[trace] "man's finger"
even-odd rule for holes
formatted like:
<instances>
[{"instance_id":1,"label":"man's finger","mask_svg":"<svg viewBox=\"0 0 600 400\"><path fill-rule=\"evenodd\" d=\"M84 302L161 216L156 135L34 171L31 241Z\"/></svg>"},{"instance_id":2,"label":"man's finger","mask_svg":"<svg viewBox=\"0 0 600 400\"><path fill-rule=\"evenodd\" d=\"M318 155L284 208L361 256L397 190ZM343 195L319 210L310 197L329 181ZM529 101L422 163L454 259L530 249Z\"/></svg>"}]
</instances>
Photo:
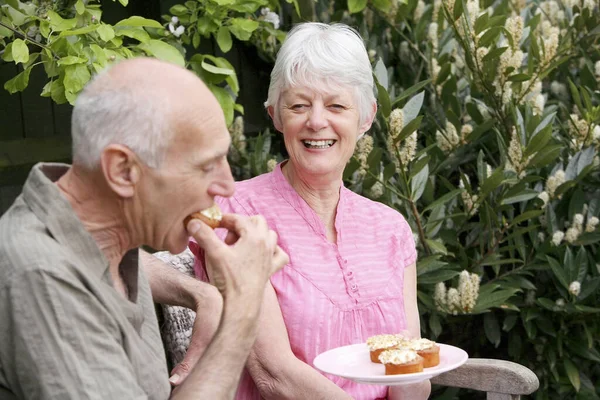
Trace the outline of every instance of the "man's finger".
<instances>
[{"instance_id":1,"label":"man's finger","mask_svg":"<svg viewBox=\"0 0 600 400\"><path fill-rule=\"evenodd\" d=\"M250 223L249 218L245 216L234 214L224 214L220 223L220 227L224 228L231 232L235 233L238 237L248 230Z\"/></svg>"},{"instance_id":2,"label":"man's finger","mask_svg":"<svg viewBox=\"0 0 600 400\"><path fill-rule=\"evenodd\" d=\"M212 228L198 220L192 219L189 223L188 221L187 229L189 233L196 241L200 247L206 250L211 249L216 249L225 246L218 237Z\"/></svg>"},{"instance_id":3,"label":"man's finger","mask_svg":"<svg viewBox=\"0 0 600 400\"><path fill-rule=\"evenodd\" d=\"M276 246L276 249L273 255L272 262L275 269L274 269L273 273L279 270L289 263L289 257L285 251L278 246Z\"/></svg>"},{"instance_id":4,"label":"man's finger","mask_svg":"<svg viewBox=\"0 0 600 400\"><path fill-rule=\"evenodd\" d=\"M228 232L224 240L224 242L228 245L232 245L237 242L237 241L239 238L239 236L235 233L232 231L228 231Z\"/></svg>"}]
</instances>

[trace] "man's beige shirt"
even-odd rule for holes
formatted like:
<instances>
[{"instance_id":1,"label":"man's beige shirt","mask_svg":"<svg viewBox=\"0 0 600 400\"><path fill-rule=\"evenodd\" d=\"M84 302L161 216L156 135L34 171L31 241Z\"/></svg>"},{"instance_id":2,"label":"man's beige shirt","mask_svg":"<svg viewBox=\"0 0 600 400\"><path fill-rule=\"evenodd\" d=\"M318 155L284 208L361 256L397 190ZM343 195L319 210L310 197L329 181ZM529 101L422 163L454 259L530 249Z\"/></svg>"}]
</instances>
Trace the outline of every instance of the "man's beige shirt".
<instances>
[{"instance_id":1,"label":"man's beige shirt","mask_svg":"<svg viewBox=\"0 0 600 400\"><path fill-rule=\"evenodd\" d=\"M127 300L114 289L108 270L108 262L54 183L69 167L63 164L38 164L32 170L21 195L0 219L0 399L161 399L168 399L170 391L166 362L148 282L138 264L138 249L126 253L120 265L122 276L130 292Z\"/></svg>"}]
</instances>

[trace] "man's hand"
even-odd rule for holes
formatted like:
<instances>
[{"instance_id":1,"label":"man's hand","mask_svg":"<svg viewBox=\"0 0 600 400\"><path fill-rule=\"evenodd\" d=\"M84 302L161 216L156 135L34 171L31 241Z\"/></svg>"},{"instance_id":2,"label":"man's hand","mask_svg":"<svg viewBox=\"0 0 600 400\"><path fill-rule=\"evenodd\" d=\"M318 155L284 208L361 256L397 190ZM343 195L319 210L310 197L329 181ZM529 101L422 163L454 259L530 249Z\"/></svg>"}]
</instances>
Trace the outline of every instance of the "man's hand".
<instances>
[{"instance_id":1,"label":"man's hand","mask_svg":"<svg viewBox=\"0 0 600 400\"><path fill-rule=\"evenodd\" d=\"M196 313L196 317L194 321L190 343L183 360L172 369L169 381L174 386L181 384L191 371L203 354L206 348L212 339L218 327L223 307L222 297L218 291L213 286L209 287L214 290L205 292L212 296L205 296L199 301L198 301L193 309Z\"/></svg>"},{"instance_id":2,"label":"man's hand","mask_svg":"<svg viewBox=\"0 0 600 400\"><path fill-rule=\"evenodd\" d=\"M225 214L221 222L221 227L226 228L229 232L224 243L220 240L212 229L199 221L193 220L188 223L187 229L205 251L207 271L211 279L211 283L215 285L224 298L225 308L229 298L251 303L246 306L255 305L257 312L261 303L265 286L270 276L289 262L288 256L277 244L277 234L268 228L266 221L262 216L245 217L232 214Z\"/></svg>"}]
</instances>

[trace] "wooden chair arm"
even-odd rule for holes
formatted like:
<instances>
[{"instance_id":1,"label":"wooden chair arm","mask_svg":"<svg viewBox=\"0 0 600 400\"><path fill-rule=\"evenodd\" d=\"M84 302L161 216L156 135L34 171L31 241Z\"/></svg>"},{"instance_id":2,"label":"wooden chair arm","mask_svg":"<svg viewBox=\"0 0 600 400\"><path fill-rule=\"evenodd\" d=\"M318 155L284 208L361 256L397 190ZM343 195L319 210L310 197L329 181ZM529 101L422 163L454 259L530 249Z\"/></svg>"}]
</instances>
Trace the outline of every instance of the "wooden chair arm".
<instances>
[{"instance_id":1,"label":"wooden chair arm","mask_svg":"<svg viewBox=\"0 0 600 400\"><path fill-rule=\"evenodd\" d=\"M493 359L474 358L469 360L459 368L443 373L435 377L431 380L432 384L470 389L486 392L488 392L488 399L518 399L520 395L530 394L537 390L539 386L539 381L536 375L528 368L520 364L508 361Z\"/></svg>"}]
</instances>

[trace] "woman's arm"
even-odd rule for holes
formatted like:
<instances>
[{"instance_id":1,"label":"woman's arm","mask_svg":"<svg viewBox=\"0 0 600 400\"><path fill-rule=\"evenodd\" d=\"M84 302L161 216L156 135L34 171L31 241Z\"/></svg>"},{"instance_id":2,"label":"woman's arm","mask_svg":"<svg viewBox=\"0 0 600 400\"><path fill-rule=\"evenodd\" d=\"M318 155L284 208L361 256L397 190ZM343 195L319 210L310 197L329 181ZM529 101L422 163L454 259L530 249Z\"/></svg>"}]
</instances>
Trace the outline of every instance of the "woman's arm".
<instances>
[{"instance_id":1,"label":"woman's arm","mask_svg":"<svg viewBox=\"0 0 600 400\"><path fill-rule=\"evenodd\" d=\"M287 332L277 298L272 285L268 283L265 290L259 325L260 329L257 339L250 353L246 366L264 399L352 399L344 391L309 365L298 359L291 350Z\"/></svg>"},{"instance_id":2,"label":"woman's arm","mask_svg":"<svg viewBox=\"0 0 600 400\"><path fill-rule=\"evenodd\" d=\"M407 324L407 329L412 338L420 338L420 323L417 300L417 281L416 264L414 263L404 269L404 283L403 287L405 312ZM401 386L391 386L388 391L388 400L419 400L428 398L431 391L431 385L428 380L417 384Z\"/></svg>"}]
</instances>

